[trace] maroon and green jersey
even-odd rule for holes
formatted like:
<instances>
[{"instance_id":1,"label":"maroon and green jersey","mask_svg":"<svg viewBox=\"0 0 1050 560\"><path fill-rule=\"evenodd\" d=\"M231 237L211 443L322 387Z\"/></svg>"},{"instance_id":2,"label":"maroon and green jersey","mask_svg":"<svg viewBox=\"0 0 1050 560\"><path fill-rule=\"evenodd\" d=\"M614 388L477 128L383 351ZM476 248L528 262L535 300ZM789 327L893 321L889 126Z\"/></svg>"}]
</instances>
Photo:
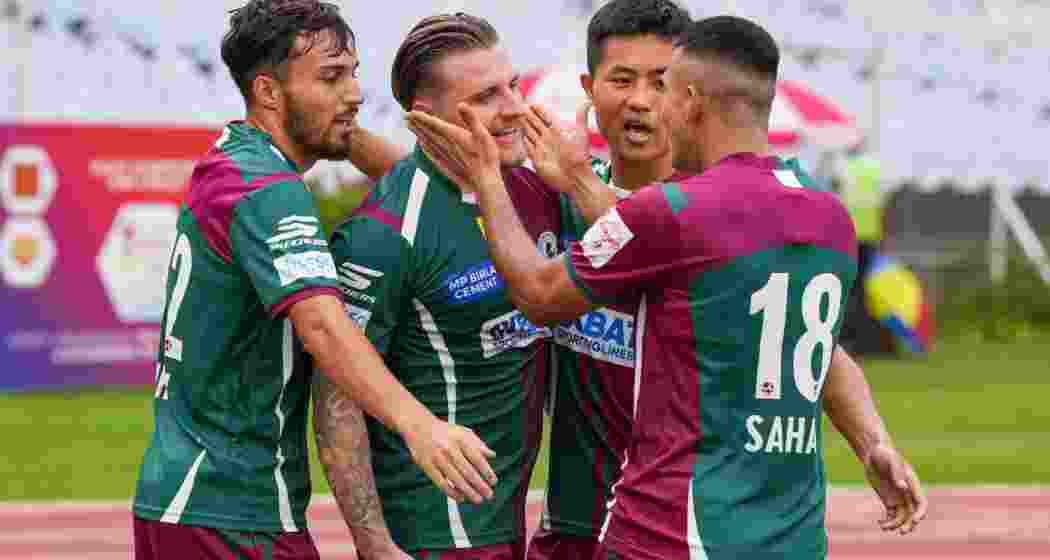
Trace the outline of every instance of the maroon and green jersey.
<instances>
[{"instance_id":1,"label":"maroon and green jersey","mask_svg":"<svg viewBox=\"0 0 1050 560\"><path fill-rule=\"evenodd\" d=\"M396 543L407 551L472 548L524 540L525 498L540 439L546 380L548 329L536 328L512 305L489 254L480 212L475 200L455 186L418 149L383 178L360 209L333 234L332 245L348 314L360 325L403 385L437 416L472 429L498 454L491 463L499 478L494 498L479 505L452 502L416 467L402 439L373 420L369 424L375 477L386 520ZM551 257L557 255L558 199L530 170L520 167L505 171L504 179L511 196L540 252Z\"/></svg>"},{"instance_id":2,"label":"maroon and green jersey","mask_svg":"<svg viewBox=\"0 0 1050 560\"><path fill-rule=\"evenodd\" d=\"M145 519L242 531L289 532L305 529L304 513L310 496L306 426L310 366L286 312L293 303L320 294L340 295L336 269L319 221L317 208L296 167L273 145L268 135L244 123L232 123L197 165L177 223L177 234L166 283L166 302L162 322L164 335L159 353L154 407L155 430L141 467L134 505L134 515Z\"/></svg>"},{"instance_id":3,"label":"maroon and green jersey","mask_svg":"<svg viewBox=\"0 0 1050 560\"><path fill-rule=\"evenodd\" d=\"M574 321L557 326L554 330L554 366L550 380L551 404L551 424L549 470L541 528L551 532L596 538L606 513L612 484L619 479L623 453L630 439L635 400L636 362L635 318L638 301L619 301L590 312ZM580 240L590 226L568 196L561 195L561 249L570 251L572 243ZM611 180L611 166L608 161L594 159L591 166L599 178L606 182L621 201L630 196L632 192L616 187Z\"/></svg>"},{"instance_id":4,"label":"maroon and green jersey","mask_svg":"<svg viewBox=\"0 0 1050 560\"><path fill-rule=\"evenodd\" d=\"M608 547L626 557L647 559L814 558L826 556L825 485L821 455L821 392L856 271L856 239L849 216L834 195L806 188L792 167L776 159L736 153L699 175L642 189L596 221L566 260L572 277L594 303L639 299L636 327L640 341L641 382L632 438L601 537Z\"/></svg>"}]
</instances>

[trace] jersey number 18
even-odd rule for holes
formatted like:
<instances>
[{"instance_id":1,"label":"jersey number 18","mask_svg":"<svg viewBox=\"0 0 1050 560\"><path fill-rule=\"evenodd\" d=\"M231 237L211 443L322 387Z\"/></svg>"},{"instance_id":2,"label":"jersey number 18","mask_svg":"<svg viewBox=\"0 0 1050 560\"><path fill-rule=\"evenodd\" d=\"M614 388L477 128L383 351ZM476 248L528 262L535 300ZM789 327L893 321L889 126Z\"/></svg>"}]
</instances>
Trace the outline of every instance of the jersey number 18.
<instances>
[{"instance_id":1,"label":"jersey number 18","mask_svg":"<svg viewBox=\"0 0 1050 560\"><path fill-rule=\"evenodd\" d=\"M842 302L842 283L836 275L825 272L815 277L806 284L801 299L801 312L805 330L794 346L793 353L793 369L795 384L799 393L810 402L817 402L830 365L834 343L833 328L839 318ZM786 273L773 273L764 287L752 294L750 301L750 315L762 313L762 325L755 392L755 399L774 400L782 398L781 383L785 332L787 316L790 275ZM818 344L823 352L818 374L813 371L813 356ZM821 316L822 302L826 296L828 300L826 316Z\"/></svg>"}]
</instances>

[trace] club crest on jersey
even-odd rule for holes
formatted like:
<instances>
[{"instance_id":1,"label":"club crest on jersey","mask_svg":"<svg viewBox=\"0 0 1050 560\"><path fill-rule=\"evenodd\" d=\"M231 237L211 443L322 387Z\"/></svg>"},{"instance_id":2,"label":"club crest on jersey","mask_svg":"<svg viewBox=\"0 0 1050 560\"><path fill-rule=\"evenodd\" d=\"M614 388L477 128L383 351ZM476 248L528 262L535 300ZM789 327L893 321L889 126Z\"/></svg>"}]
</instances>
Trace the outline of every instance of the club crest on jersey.
<instances>
[{"instance_id":1,"label":"club crest on jersey","mask_svg":"<svg viewBox=\"0 0 1050 560\"><path fill-rule=\"evenodd\" d=\"M558 238L553 232L545 231L539 237L537 243L538 248L541 255L547 258L555 258L558 254Z\"/></svg>"},{"instance_id":2,"label":"club crest on jersey","mask_svg":"<svg viewBox=\"0 0 1050 560\"><path fill-rule=\"evenodd\" d=\"M491 261L487 260L460 272L449 274L443 281L449 301L459 304L475 301L489 294L499 292L504 289L504 283Z\"/></svg>"},{"instance_id":3,"label":"club crest on jersey","mask_svg":"<svg viewBox=\"0 0 1050 560\"><path fill-rule=\"evenodd\" d=\"M595 359L625 367L635 367L634 319L631 315L607 308L601 308L587 313L573 321L555 327L554 336L557 343L576 352L590 356Z\"/></svg>"},{"instance_id":4,"label":"club crest on jersey","mask_svg":"<svg viewBox=\"0 0 1050 560\"><path fill-rule=\"evenodd\" d=\"M586 232L580 242L584 254L589 260L593 268L598 269L607 264L635 235L622 219L617 210L613 208L596 221Z\"/></svg>"},{"instance_id":5,"label":"club crest on jersey","mask_svg":"<svg viewBox=\"0 0 1050 560\"><path fill-rule=\"evenodd\" d=\"M326 247L327 243L324 239L316 237L321 228L317 217L292 215L280 220L275 227L275 234L266 240L272 251L284 251L305 245Z\"/></svg>"},{"instance_id":6,"label":"club crest on jersey","mask_svg":"<svg viewBox=\"0 0 1050 560\"><path fill-rule=\"evenodd\" d=\"M550 329L534 326L520 311L515 310L485 322L481 329L481 344L484 358L489 358L512 348L525 348L538 339L551 335Z\"/></svg>"}]
</instances>

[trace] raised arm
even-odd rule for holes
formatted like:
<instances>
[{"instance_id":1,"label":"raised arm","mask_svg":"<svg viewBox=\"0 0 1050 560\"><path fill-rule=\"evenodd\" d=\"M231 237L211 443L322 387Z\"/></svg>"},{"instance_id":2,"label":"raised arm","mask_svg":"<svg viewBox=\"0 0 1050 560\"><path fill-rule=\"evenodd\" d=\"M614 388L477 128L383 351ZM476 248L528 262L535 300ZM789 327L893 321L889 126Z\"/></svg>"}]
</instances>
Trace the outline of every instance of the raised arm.
<instances>
[{"instance_id":1,"label":"raised arm","mask_svg":"<svg viewBox=\"0 0 1050 560\"><path fill-rule=\"evenodd\" d=\"M581 106L573 123L560 122L539 105L531 105L525 116L525 138L527 151L536 171L548 184L569 196L587 224L592 224L617 204L617 198L611 189L595 177L591 165L590 145L587 124L591 103Z\"/></svg>"},{"instance_id":2,"label":"raised arm","mask_svg":"<svg viewBox=\"0 0 1050 560\"><path fill-rule=\"evenodd\" d=\"M575 284L563 258L549 259L539 254L519 218L503 182L498 148L490 135L467 105L461 105L460 110L469 131L425 113L413 112L409 115L410 126L416 134L421 146L439 169L463 188L476 192L487 232L486 237L493 262L506 284L511 301L534 324L548 325L575 318L595 307ZM592 179L590 184L585 177L579 181L595 191L608 190L587 165L586 169Z\"/></svg>"},{"instance_id":3,"label":"raised arm","mask_svg":"<svg viewBox=\"0 0 1050 560\"><path fill-rule=\"evenodd\" d=\"M375 483L367 427L363 413L359 406L338 389L323 375L316 375L313 384L314 427L319 457L331 489L345 521L352 534L361 558L410 558L394 545L384 518Z\"/></svg>"},{"instance_id":4,"label":"raised arm","mask_svg":"<svg viewBox=\"0 0 1050 560\"><path fill-rule=\"evenodd\" d=\"M393 167L395 163L408 155L406 150L384 138L364 128L358 127L352 131L351 144L351 151L349 155L349 161L363 173L375 182L382 177Z\"/></svg>"},{"instance_id":5,"label":"raised arm","mask_svg":"<svg viewBox=\"0 0 1050 560\"><path fill-rule=\"evenodd\" d=\"M571 278L565 255L551 260L537 252L513 205L500 175L487 179L492 182L478 189L479 204L485 223L490 254L494 264L506 283L511 301L532 323L540 325L551 325L576 318L595 307Z\"/></svg>"},{"instance_id":6,"label":"raised arm","mask_svg":"<svg viewBox=\"0 0 1050 560\"><path fill-rule=\"evenodd\" d=\"M861 368L842 347L835 347L823 392L823 407L831 422L846 439L863 466L870 483L885 506L887 516L879 522L885 531L898 530L903 534L911 532L926 516L928 503L920 481L911 465L896 449L875 404L870 387Z\"/></svg>"}]
</instances>

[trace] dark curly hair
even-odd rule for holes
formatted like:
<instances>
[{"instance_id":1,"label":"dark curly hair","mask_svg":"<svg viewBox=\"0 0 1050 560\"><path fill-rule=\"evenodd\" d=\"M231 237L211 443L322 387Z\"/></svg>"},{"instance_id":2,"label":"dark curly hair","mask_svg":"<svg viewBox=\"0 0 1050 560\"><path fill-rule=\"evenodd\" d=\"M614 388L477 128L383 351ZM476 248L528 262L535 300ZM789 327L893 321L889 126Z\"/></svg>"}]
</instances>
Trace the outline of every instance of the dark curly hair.
<instances>
[{"instance_id":1,"label":"dark curly hair","mask_svg":"<svg viewBox=\"0 0 1050 560\"><path fill-rule=\"evenodd\" d=\"M347 22L343 19L336 5L318 0L252 0L242 7L231 11L230 26L222 41L221 55L233 79L247 102L251 102L252 83L259 74L265 72L273 73L280 79L286 79L288 61L309 51L315 44L322 32L329 32L335 41L335 47L341 51L348 50L354 47L355 37ZM298 52L294 51L296 40L302 36L307 42L304 48Z\"/></svg>"}]
</instances>

